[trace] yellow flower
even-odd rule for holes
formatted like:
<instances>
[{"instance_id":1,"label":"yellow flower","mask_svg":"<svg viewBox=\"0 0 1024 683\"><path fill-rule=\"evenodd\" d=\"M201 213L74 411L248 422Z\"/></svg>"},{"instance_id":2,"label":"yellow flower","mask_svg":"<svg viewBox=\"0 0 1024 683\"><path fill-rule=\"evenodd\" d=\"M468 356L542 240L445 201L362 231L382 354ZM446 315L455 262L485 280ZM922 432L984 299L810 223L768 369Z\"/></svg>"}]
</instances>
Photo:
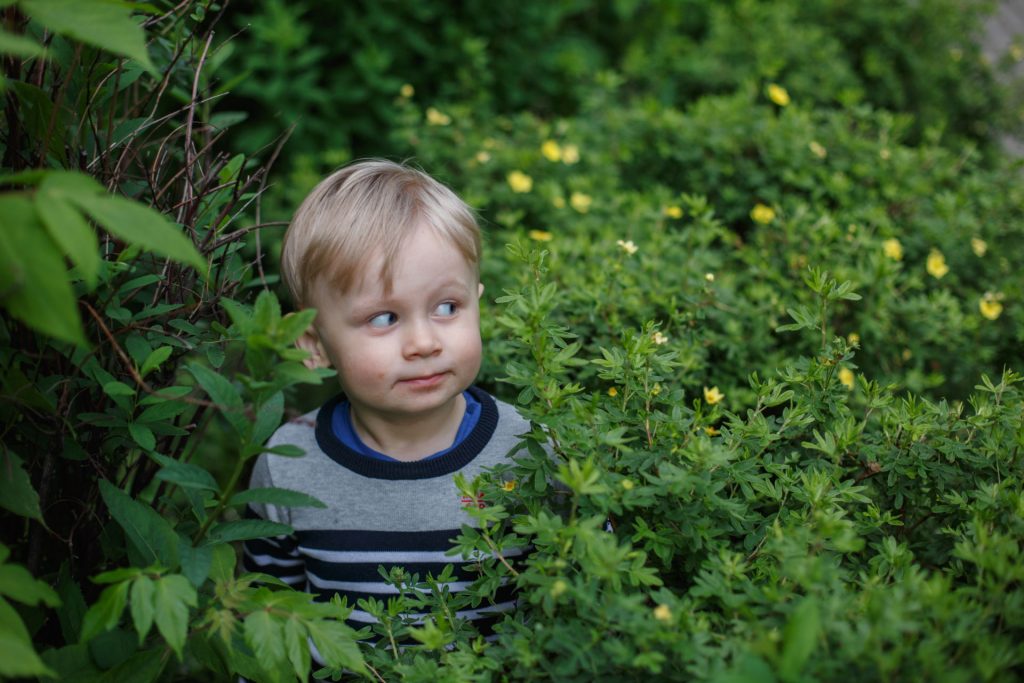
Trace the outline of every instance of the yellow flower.
<instances>
[{"instance_id":1,"label":"yellow flower","mask_svg":"<svg viewBox=\"0 0 1024 683\"><path fill-rule=\"evenodd\" d=\"M660 384L661 383L656 383L653 388L652 387L651 394L653 396L657 396L661 394L662 388Z\"/></svg>"},{"instance_id":2,"label":"yellow flower","mask_svg":"<svg viewBox=\"0 0 1024 683\"><path fill-rule=\"evenodd\" d=\"M656 331L653 336L653 340L656 345L662 345L668 342L669 338L665 335L660 332L661 331Z\"/></svg>"},{"instance_id":3,"label":"yellow flower","mask_svg":"<svg viewBox=\"0 0 1024 683\"><path fill-rule=\"evenodd\" d=\"M479 150L475 156L476 161L481 164L486 164L491 160L491 156L489 152L483 150Z\"/></svg>"},{"instance_id":4,"label":"yellow flower","mask_svg":"<svg viewBox=\"0 0 1024 683\"><path fill-rule=\"evenodd\" d=\"M908 348L904 348L901 354L901 358L906 361L910 360L912 356L912 351Z\"/></svg>"},{"instance_id":5,"label":"yellow flower","mask_svg":"<svg viewBox=\"0 0 1024 683\"><path fill-rule=\"evenodd\" d=\"M703 392L705 401L709 404L712 405L720 403L726 396L715 386L710 389L704 386Z\"/></svg>"},{"instance_id":6,"label":"yellow flower","mask_svg":"<svg viewBox=\"0 0 1024 683\"><path fill-rule=\"evenodd\" d=\"M571 144L563 146L562 151L562 160L565 164L570 165L577 163L580 158L578 146Z\"/></svg>"},{"instance_id":7,"label":"yellow flower","mask_svg":"<svg viewBox=\"0 0 1024 683\"><path fill-rule=\"evenodd\" d=\"M635 254L638 250L638 248L632 240L625 241L620 239L621 240L617 240L617 245L622 249L628 254L631 255Z\"/></svg>"},{"instance_id":8,"label":"yellow flower","mask_svg":"<svg viewBox=\"0 0 1024 683\"><path fill-rule=\"evenodd\" d=\"M751 219L762 224L769 224L775 219L776 215L775 211L770 207L761 203L757 203L750 212Z\"/></svg>"},{"instance_id":9,"label":"yellow flower","mask_svg":"<svg viewBox=\"0 0 1024 683\"><path fill-rule=\"evenodd\" d=\"M587 213L592 205L592 197L586 194L578 192L572 192L569 202L573 209L581 213Z\"/></svg>"},{"instance_id":10,"label":"yellow flower","mask_svg":"<svg viewBox=\"0 0 1024 683\"><path fill-rule=\"evenodd\" d=\"M883 148L879 151L879 155L882 160L888 160L891 156L891 151L887 148Z\"/></svg>"},{"instance_id":11,"label":"yellow flower","mask_svg":"<svg viewBox=\"0 0 1024 683\"><path fill-rule=\"evenodd\" d=\"M433 107L429 107L426 111L426 119L428 124L434 126L448 126L451 122L451 118L447 115Z\"/></svg>"},{"instance_id":12,"label":"yellow flower","mask_svg":"<svg viewBox=\"0 0 1024 683\"><path fill-rule=\"evenodd\" d=\"M616 387L610 387L607 392L609 396L614 398L618 395L618 391Z\"/></svg>"},{"instance_id":13,"label":"yellow flower","mask_svg":"<svg viewBox=\"0 0 1024 683\"><path fill-rule=\"evenodd\" d=\"M550 592L551 596L556 598L565 592L568 588L568 584L562 579L558 579L551 585Z\"/></svg>"},{"instance_id":14,"label":"yellow flower","mask_svg":"<svg viewBox=\"0 0 1024 683\"><path fill-rule=\"evenodd\" d=\"M674 206L669 206L664 209L664 215L674 219L678 219L682 217L683 213L681 207L673 205Z\"/></svg>"},{"instance_id":15,"label":"yellow flower","mask_svg":"<svg viewBox=\"0 0 1024 683\"><path fill-rule=\"evenodd\" d=\"M858 333L854 332L848 333L847 339L848 343L852 345L859 345L860 341L860 337Z\"/></svg>"},{"instance_id":16,"label":"yellow flower","mask_svg":"<svg viewBox=\"0 0 1024 683\"><path fill-rule=\"evenodd\" d=\"M1018 62L1024 61L1024 48L1016 44L1010 47L1010 54L1013 59Z\"/></svg>"},{"instance_id":17,"label":"yellow flower","mask_svg":"<svg viewBox=\"0 0 1024 683\"><path fill-rule=\"evenodd\" d=\"M516 480L508 480L502 483L502 488L504 491L509 492L514 491L516 487Z\"/></svg>"},{"instance_id":18,"label":"yellow flower","mask_svg":"<svg viewBox=\"0 0 1024 683\"><path fill-rule=\"evenodd\" d=\"M663 622L670 622L672 619L672 614L670 608L664 604L659 604L653 611L653 615L656 620Z\"/></svg>"},{"instance_id":19,"label":"yellow flower","mask_svg":"<svg viewBox=\"0 0 1024 683\"><path fill-rule=\"evenodd\" d=\"M855 374L848 368L845 367L840 369L838 376L840 382L849 389L852 390L855 385Z\"/></svg>"},{"instance_id":20,"label":"yellow flower","mask_svg":"<svg viewBox=\"0 0 1024 683\"><path fill-rule=\"evenodd\" d=\"M986 292L979 301L979 310L984 317L989 320L995 320L1002 314L1003 306L1000 300L1004 296L1000 293Z\"/></svg>"},{"instance_id":21,"label":"yellow flower","mask_svg":"<svg viewBox=\"0 0 1024 683\"><path fill-rule=\"evenodd\" d=\"M808 146L811 152L816 156L821 159L826 158L827 154L826 148L816 141L811 141Z\"/></svg>"},{"instance_id":22,"label":"yellow flower","mask_svg":"<svg viewBox=\"0 0 1024 683\"><path fill-rule=\"evenodd\" d=\"M553 240L553 235L550 231L538 230L535 229L528 232L528 236L532 239L536 241L547 242Z\"/></svg>"},{"instance_id":23,"label":"yellow flower","mask_svg":"<svg viewBox=\"0 0 1024 683\"><path fill-rule=\"evenodd\" d=\"M926 269L929 274L938 279L943 277L949 272L949 268L941 251L936 249L932 249L929 254L926 261Z\"/></svg>"},{"instance_id":24,"label":"yellow flower","mask_svg":"<svg viewBox=\"0 0 1024 683\"><path fill-rule=\"evenodd\" d=\"M721 432L713 426L707 426L703 428L705 432L708 436L713 436L717 435Z\"/></svg>"},{"instance_id":25,"label":"yellow flower","mask_svg":"<svg viewBox=\"0 0 1024 683\"><path fill-rule=\"evenodd\" d=\"M401 86L400 91L400 95L404 98L411 98L415 92L414 87L410 84L406 83Z\"/></svg>"},{"instance_id":26,"label":"yellow flower","mask_svg":"<svg viewBox=\"0 0 1024 683\"><path fill-rule=\"evenodd\" d=\"M620 484L623 489L628 491L633 489L635 485L633 481L629 479L623 479Z\"/></svg>"},{"instance_id":27,"label":"yellow flower","mask_svg":"<svg viewBox=\"0 0 1024 683\"><path fill-rule=\"evenodd\" d=\"M892 238L883 241L882 245L884 254L889 258L896 261L902 260L903 256L903 251L902 246L898 239Z\"/></svg>"},{"instance_id":28,"label":"yellow flower","mask_svg":"<svg viewBox=\"0 0 1024 683\"><path fill-rule=\"evenodd\" d=\"M785 88L773 83L769 85L767 89L769 98L772 102L781 107L787 106L790 102L790 97Z\"/></svg>"},{"instance_id":29,"label":"yellow flower","mask_svg":"<svg viewBox=\"0 0 1024 683\"><path fill-rule=\"evenodd\" d=\"M984 256L987 251L988 246L985 241L978 237L973 237L971 240L971 247L976 256L980 257Z\"/></svg>"},{"instance_id":30,"label":"yellow flower","mask_svg":"<svg viewBox=\"0 0 1024 683\"><path fill-rule=\"evenodd\" d=\"M566 203L564 197L557 195L552 198L552 205L556 208L561 209L565 207Z\"/></svg>"},{"instance_id":31,"label":"yellow flower","mask_svg":"<svg viewBox=\"0 0 1024 683\"><path fill-rule=\"evenodd\" d=\"M710 283L715 281L715 274L711 272L707 272L704 277L706 281Z\"/></svg>"},{"instance_id":32,"label":"yellow flower","mask_svg":"<svg viewBox=\"0 0 1024 683\"><path fill-rule=\"evenodd\" d=\"M553 140L546 140L541 147L541 154L551 162L557 162L561 160L562 156L562 152L561 148L557 142Z\"/></svg>"},{"instance_id":33,"label":"yellow flower","mask_svg":"<svg viewBox=\"0 0 1024 683\"><path fill-rule=\"evenodd\" d=\"M531 191L533 182L531 177L520 171L515 170L507 174L507 181L514 193L527 193Z\"/></svg>"}]
</instances>

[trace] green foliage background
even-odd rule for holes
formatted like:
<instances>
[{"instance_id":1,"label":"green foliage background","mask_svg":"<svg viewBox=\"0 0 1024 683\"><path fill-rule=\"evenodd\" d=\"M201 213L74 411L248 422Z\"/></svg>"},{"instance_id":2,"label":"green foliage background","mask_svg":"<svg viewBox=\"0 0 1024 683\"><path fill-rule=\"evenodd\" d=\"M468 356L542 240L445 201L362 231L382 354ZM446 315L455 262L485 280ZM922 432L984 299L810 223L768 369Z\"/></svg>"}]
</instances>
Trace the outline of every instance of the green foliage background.
<instances>
[{"instance_id":1,"label":"green foliage background","mask_svg":"<svg viewBox=\"0 0 1024 683\"><path fill-rule=\"evenodd\" d=\"M993 145L994 130L1021 123L1018 104L970 39L989 5L971 2L621 0L499 3L402 2L109 4L96 0L2 2L5 112L0 183L1 426L0 676L68 680L293 680L309 673L311 639L334 678L385 680L1018 680L1024 673L1022 314L1024 231L1021 167ZM492 501L458 543L488 557L469 591L452 597L440 578L391 573L396 599L358 605L381 620L369 635L343 624L352 605L327 604L235 568L239 541L288 531L282 525L239 518L247 502L319 506L319 501L284 489L240 490L249 466L279 422L333 392L330 374L309 372L292 344L313 316L280 304L276 262L283 220L324 171L368 154L411 160L450 185L479 211L486 238L483 387L518 405L535 424L509 470L462 486ZM520 609L486 642L454 614L488 599L502 580L519 586ZM521 566L501 561L503 549L528 544L536 549ZM418 647L367 646L366 635Z\"/></svg>"}]
</instances>

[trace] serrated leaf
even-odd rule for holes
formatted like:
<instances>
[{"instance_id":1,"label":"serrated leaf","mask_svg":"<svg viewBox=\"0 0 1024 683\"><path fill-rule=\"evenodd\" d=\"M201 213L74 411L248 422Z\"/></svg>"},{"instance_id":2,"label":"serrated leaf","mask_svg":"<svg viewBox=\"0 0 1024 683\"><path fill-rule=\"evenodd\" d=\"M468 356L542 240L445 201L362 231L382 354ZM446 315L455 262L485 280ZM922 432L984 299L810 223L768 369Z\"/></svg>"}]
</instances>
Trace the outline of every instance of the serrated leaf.
<instances>
[{"instance_id":1,"label":"serrated leaf","mask_svg":"<svg viewBox=\"0 0 1024 683\"><path fill-rule=\"evenodd\" d=\"M267 670L273 670L286 660L284 637L284 631L281 623L264 610L255 610L247 616L244 622L244 630L245 640L252 650L260 664Z\"/></svg>"},{"instance_id":2,"label":"serrated leaf","mask_svg":"<svg viewBox=\"0 0 1024 683\"><path fill-rule=\"evenodd\" d=\"M32 486L30 478L24 468L21 458L12 452L4 450L0 452L0 506L18 515L43 522L38 495Z\"/></svg>"},{"instance_id":3,"label":"serrated leaf","mask_svg":"<svg viewBox=\"0 0 1024 683\"><path fill-rule=\"evenodd\" d=\"M134 59L150 72L156 72L146 49L144 32L138 21L132 18L130 6L96 0L21 0L20 6L26 14L54 32L114 53Z\"/></svg>"},{"instance_id":4,"label":"serrated leaf","mask_svg":"<svg viewBox=\"0 0 1024 683\"><path fill-rule=\"evenodd\" d=\"M330 666L349 669L357 673L362 674L366 672L364 661L355 639L353 629L340 622L319 620L307 622L308 632L319 652Z\"/></svg>"},{"instance_id":5,"label":"serrated leaf","mask_svg":"<svg viewBox=\"0 0 1024 683\"><path fill-rule=\"evenodd\" d=\"M143 249L192 266L201 274L205 273L207 263L180 228L154 209L132 200L111 195L73 195L70 199L111 234Z\"/></svg>"},{"instance_id":6,"label":"serrated leaf","mask_svg":"<svg viewBox=\"0 0 1024 683\"><path fill-rule=\"evenodd\" d=\"M243 402L237 388L228 380L221 375L201 365L191 364L186 367L193 375L212 401L222 408L222 413L239 435L245 435L247 431L247 421L243 413Z\"/></svg>"},{"instance_id":7,"label":"serrated leaf","mask_svg":"<svg viewBox=\"0 0 1024 683\"><path fill-rule=\"evenodd\" d=\"M101 494L112 516L125 531L129 539L143 557L145 564L160 564L166 567L178 566L177 536L167 521L151 508L136 501L115 486L104 480L99 485Z\"/></svg>"},{"instance_id":8,"label":"serrated leaf","mask_svg":"<svg viewBox=\"0 0 1024 683\"><path fill-rule=\"evenodd\" d=\"M235 494L230 500L229 505L233 506L244 505L250 503L258 503L276 505L284 507L303 507L326 508L326 504L313 496L297 491L280 488L253 488Z\"/></svg>"},{"instance_id":9,"label":"serrated leaf","mask_svg":"<svg viewBox=\"0 0 1024 683\"><path fill-rule=\"evenodd\" d=\"M131 583L130 598L130 610L135 628L139 636L139 641L141 645L152 626L154 619L154 602L155 588L153 580L146 576L140 576Z\"/></svg>"},{"instance_id":10,"label":"serrated leaf","mask_svg":"<svg viewBox=\"0 0 1024 683\"><path fill-rule=\"evenodd\" d=\"M106 587L101 594L97 602L90 607L83 618L81 637L81 642L87 642L96 636L116 626L126 605L128 592L130 584L126 581Z\"/></svg>"},{"instance_id":11,"label":"serrated leaf","mask_svg":"<svg viewBox=\"0 0 1024 683\"><path fill-rule=\"evenodd\" d=\"M181 572L197 589L202 585L210 574L213 565L214 547L207 545L193 547L189 540L179 537L179 552L181 560Z\"/></svg>"},{"instance_id":12,"label":"serrated leaf","mask_svg":"<svg viewBox=\"0 0 1024 683\"><path fill-rule=\"evenodd\" d=\"M293 534L293 528L288 525L266 520L247 519L222 523L213 527L209 533L208 542L229 542Z\"/></svg>"},{"instance_id":13,"label":"serrated leaf","mask_svg":"<svg viewBox=\"0 0 1024 683\"><path fill-rule=\"evenodd\" d=\"M286 621L284 626L285 646L288 660L291 664L296 675L299 680L304 680L308 678L311 663L308 642L305 627L295 618L291 618Z\"/></svg>"},{"instance_id":14,"label":"serrated leaf","mask_svg":"<svg viewBox=\"0 0 1024 683\"><path fill-rule=\"evenodd\" d=\"M187 578L181 575L168 575L156 581L154 587L154 596L155 622L160 633L175 652L180 660L188 629L189 607L197 606L197 593Z\"/></svg>"},{"instance_id":15,"label":"serrated leaf","mask_svg":"<svg viewBox=\"0 0 1024 683\"><path fill-rule=\"evenodd\" d=\"M278 391L263 403L257 412L256 419L253 424L251 441L256 444L262 444L269 438L281 423L284 412L284 392Z\"/></svg>"}]
</instances>

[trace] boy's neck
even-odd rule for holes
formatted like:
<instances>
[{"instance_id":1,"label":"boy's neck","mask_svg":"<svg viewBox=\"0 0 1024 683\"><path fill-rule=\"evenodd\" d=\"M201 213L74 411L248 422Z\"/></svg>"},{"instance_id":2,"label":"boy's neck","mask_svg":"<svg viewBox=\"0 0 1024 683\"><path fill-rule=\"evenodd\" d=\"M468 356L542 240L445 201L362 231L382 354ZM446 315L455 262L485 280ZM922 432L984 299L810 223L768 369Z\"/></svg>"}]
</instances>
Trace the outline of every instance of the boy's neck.
<instances>
[{"instance_id":1,"label":"boy's neck","mask_svg":"<svg viewBox=\"0 0 1024 683\"><path fill-rule=\"evenodd\" d=\"M454 399L430 413L413 418L391 417L377 413L365 414L354 404L350 404L350 414L352 426L360 440L369 447L394 459L405 462L417 461L450 447L453 443L466 410L466 400L460 392Z\"/></svg>"}]
</instances>

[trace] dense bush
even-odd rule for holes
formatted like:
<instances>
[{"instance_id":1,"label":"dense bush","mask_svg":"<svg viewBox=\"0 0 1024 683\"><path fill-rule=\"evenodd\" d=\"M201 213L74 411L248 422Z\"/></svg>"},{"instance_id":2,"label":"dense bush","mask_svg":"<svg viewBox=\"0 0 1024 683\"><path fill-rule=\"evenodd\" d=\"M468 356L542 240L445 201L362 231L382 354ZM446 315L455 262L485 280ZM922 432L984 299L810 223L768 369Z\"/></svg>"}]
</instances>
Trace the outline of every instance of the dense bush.
<instances>
[{"instance_id":1,"label":"dense bush","mask_svg":"<svg viewBox=\"0 0 1024 683\"><path fill-rule=\"evenodd\" d=\"M5 9L8 101L0 192L0 365L3 369L0 582L0 676L68 680L295 680L310 671L309 638L339 678L422 681L507 680L1018 680L1023 674L1024 401L1021 368L1024 227L1019 168L965 140L984 136L972 123L999 95L962 79L981 66L961 30L972 20L953 3L760 3L522 3L496 9L471 3L452 16L437 4L349 3L341 29L323 19L324 8L281 3L232 10L252 18L253 32L239 43L214 41L223 7L156 2L144 18L107 2L23 0ZM308 595L236 570L237 541L285 532L283 525L238 518L244 504L318 505L314 499L284 490L240 491L238 484L278 423L332 390L325 374L307 371L292 343L312 313L285 313L273 294L278 226L262 223L266 170L278 149L251 156L224 152L224 127L241 119L219 96L229 87L305 111L313 127L295 153L316 149L279 197L295 198L324 161L341 162L368 137L395 155L412 157L478 207L486 232L483 386L520 406L534 425L509 469L461 486L488 502L459 539L464 552L483 551L475 586L453 598L433 577L390 574L402 594L388 604L359 605L382 620L376 631L419 646L360 645L343 621L352 605L312 603ZM486 642L453 613L486 600L503 579L518 585L521 608ZM286 126L263 118L234 140L250 153ZM333 65L315 35L334 30L353 62ZM502 550L527 544L535 549L523 564L502 562ZM250 40L271 41L279 51L255 49ZM429 609L421 624L402 615Z\"/></svg>"}]
</instances>

